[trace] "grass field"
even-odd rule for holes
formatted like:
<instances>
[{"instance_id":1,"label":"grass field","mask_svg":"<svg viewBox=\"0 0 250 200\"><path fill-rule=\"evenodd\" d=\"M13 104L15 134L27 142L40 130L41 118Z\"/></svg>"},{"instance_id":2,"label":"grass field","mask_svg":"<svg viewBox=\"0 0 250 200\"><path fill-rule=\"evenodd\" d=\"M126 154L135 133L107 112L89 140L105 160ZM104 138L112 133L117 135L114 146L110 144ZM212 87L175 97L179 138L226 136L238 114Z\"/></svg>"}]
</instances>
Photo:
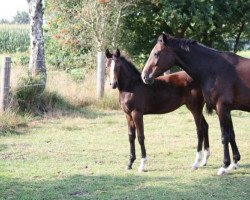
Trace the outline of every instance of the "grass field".
<instances>
[{"instance_id":1,"label":"grass field","mask_svg":"<svg viewBox=\"0 0 250 200\"><path fill-rule=\"evenodd\" d=\"M191 115L184 107L170 114L145 116L146 147L149 159L147 164L148 172L142 173L137 172L140 160L140 151L137 143L137 159L131 171L126 171L125 167L128 159L129 147L125 118L121 111L103 111L88 107L76 113L68 116L57 118L46 118L41 121L32 121L27 128L22 128L15 134L9 134L0 137L0 199L94 199L118 199L226 199L248 199L250 194L250 158L249 154L250 144L249 124L250 114L238 111L233 113L237 141L242 158L239 169L225 176L220 177L216 175L218 169L221 165L222 155L222 148L217 116L205 116L210 126L211 156L207 167L200 168L196 171L191 170L196 150L196 140L195 127Z\"/></svg>"},{"instance_id":2,"label":"grass field","mask_svg":"<svg viewBox=\"0 0 250 200\"><path fill-rule=\"evenodd\" d=\"M218 168L222 165L222 149L219 124L216 115L205 116L210 126L210 136L211 156L207 166L194 171L190 169L195 157L197 142L194 123L191 115L184 107L170 114L145 116L145 125L146 147L149 159L147 166L148 172L144 173L136 172L140 162L139 146L136 142L137 158L132 171L126 171L125 167L128 160L129 150L126 121L122 112L97 109L93 104L100 108L111 103L115 105L113 96L117 95L117 91L106 90L106 100L99 103L95 100L95 74L90 74L89 82L79 83L74 82L68 74L50 70L48 74L47 91L56 92L71 104L86 107L73 112L65 110L55 111L60 113L51 113L42 120L27 117L28 127L22 127L10 132L0 133L0 199L14 199L18 200L37 199L49 200L54 199L88 199L92 200L101 199L114 200L129 199L191 199L248 199L250 195L250 158L249 154L250 146L250 113L237 111L232 113L238 145L242 158L239 169L223 177L216 176ZM25 67L19 68L13 63L11 79L11 87L14 91L18 84L18 78L27 73ZM15 115L10 115L10 120L6 119L0 123L7 124L11 119L15 120ZM243 53L245 57L249 56L249 51Z\"/></svg>"}]
</instances>

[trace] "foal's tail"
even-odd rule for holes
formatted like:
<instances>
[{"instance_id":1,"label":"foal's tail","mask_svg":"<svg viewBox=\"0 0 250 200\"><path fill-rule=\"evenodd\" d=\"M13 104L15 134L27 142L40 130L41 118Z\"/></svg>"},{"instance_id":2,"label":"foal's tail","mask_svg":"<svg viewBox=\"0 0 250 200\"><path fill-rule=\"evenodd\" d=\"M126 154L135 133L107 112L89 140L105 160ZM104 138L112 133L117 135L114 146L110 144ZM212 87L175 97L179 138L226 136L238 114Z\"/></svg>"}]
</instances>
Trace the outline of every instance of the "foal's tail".
<instances>
[{"instance_id":1,"label":"foal's tail","mask_svg":"<svg viewBox=\"0 0 250 200\"><path fill-rule=\"evenodd\" d=\"M206 104L206 111L210 116L213 112L213 109L211 105Z\"/></svg>"}]
</instances>

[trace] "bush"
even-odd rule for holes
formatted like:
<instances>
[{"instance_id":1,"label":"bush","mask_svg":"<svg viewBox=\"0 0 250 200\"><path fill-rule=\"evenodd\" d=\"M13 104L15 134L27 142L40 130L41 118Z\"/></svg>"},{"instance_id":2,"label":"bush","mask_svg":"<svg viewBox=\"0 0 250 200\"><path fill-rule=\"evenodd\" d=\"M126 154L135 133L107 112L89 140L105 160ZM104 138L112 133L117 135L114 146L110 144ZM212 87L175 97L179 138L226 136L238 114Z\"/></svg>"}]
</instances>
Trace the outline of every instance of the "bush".
<instances>
[{"instance_id":1,"label":"bush","mask_svg":"<svg viewBox=\"0 0 250 200\"><path fill-rule=\"evenodd\" d=\"M16 97L19 107L19 111L24 112L30 112L38 114L45 111L45 106L43 100L43 93L45 85L42 83L40 78L34 78L29 76L27 77L21 78L17 88L16 89Z\"/></svg>"}]
</instances>

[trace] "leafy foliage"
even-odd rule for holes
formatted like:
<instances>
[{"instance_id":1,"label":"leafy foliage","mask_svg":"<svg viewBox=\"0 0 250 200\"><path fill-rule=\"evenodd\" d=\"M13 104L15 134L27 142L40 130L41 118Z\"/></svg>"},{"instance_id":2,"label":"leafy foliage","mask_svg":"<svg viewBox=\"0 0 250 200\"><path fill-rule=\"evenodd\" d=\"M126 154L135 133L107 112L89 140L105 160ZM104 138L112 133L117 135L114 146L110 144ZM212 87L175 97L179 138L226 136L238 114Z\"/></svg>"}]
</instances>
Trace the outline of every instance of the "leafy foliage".
<instances>
[{"instance_id":1,"label":"leafy foliage","mask_svg":"<svg viewBox=\"0 0 250 200\"><path fill-rule=\"evenodd\" d=\"M27 12L23 11L17 11L17 12L13 19L12 23L17 24L28 24L29 22L29 14Z\"/></svg>"},{"instance_id":2,"label":"leafy foliage","mask_svg":"<svg viewBox=\"0 0 250 200\"><path fill-rule=\"evenodd\" d=\"M228 0L224 1L220 0L216 1L212 0L178 0L174 1L168 0L131 0L127 1L113 0L106 3L99 3L98 1L82 0L77 1L59 0L46 1L46 14L48 22L47 33L47 55L55 57L50 59L65 58L65 59L76 58L83 58L78 62L71 61L66 64L59 63L58 66L67 69L79 67L88 68L92 68L96 65L95 56L96 51L103 51L108 47L113 49L118 47L128 53L137 64L143 66L159 34L163 31L167 32L177 37L186 37L193 38L202 43L211 47L223 50L231 50L236 52L244 48L250 37L250 15L248 11L250 8L250 0Z\"/></svg>"},{"instance_id":3,"label":"leafy foliage","mask_svg":"<svg viewBox=\"0 0 250 200\"><path fill-rule=\"evenodd\" d=\"M69 60L66 64L62 63L57 63L57 66L65 69L78 68L76 67L93 68L96 64L96 57L95 55L97 51L104 51L109 46L116 46L117 35L119 27L121 12L128 8L133 0L126 1L126 2L117 0L111 1L108 3L100 3L96 1L84 0L74 1L62 0L52 0L50 1L46 1L46 14L48 22L48 25L46 29L46 44L47 42L46 51L47 55L50 56L51 60L56 60L60 59ZM74 59L79 58L81 59Z\"/></svg>"}]
</instances>

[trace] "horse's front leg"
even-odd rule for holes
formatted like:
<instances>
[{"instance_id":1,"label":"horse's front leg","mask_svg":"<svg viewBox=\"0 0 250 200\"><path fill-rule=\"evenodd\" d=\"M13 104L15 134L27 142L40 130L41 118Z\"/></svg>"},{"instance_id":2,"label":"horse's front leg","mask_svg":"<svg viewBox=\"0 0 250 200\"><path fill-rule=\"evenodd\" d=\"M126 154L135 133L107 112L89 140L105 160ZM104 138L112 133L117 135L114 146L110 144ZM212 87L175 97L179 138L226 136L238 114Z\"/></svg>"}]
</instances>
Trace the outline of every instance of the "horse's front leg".
<instances>
[{"instance_id":1,"label":"horse's front leg","mask_svg":"<svg viewBox=\"0 0 250 200\"><path fill-rule=\"evenodd\" d=\"M135 130L135 126L134 122L132 118L132 116L128 115L126 115L128 126L128 134L130 146L130 156L126 169L132 169L132 166L135 160L136 160L135 147L135 137L136 139Z\"/></svg>"},{"instance_id":2,"label":"horse's front leg","mask_svg":"<svg viewBox=\"0 0 250 200\"><path fill-rule=\"evenodd\" d=\"M223 162L224 164L219 170L217 174L220 175L226 175L228 170L232 169L233 168L238 168L237 162L240 160L240 155L236 144L234 131L233 129L233 125L231 117L230 111L222 107L221 109L219 105L219 109L217 109L217 113L219 118L222 136L222 142L224 150L224 158ZM230 166L231 160L230 161L229 147L229 143L230 143L232 148L233 154L234 163L232 165L233 167Z\"/></svg>"},{"instance_id":3,"label":"horse's front leg","mask_svg":"<svg viewBox=\"0 0 250 200\"><path fill-rule=\"evenodd\" d=\"M132 113L133 121L134 121L137 133L138 141L140 145L141 149L141 154L142 160L141 158L141 163L138 169L139 172L145 172L146 170L146 169L145 165L147 160L146 155L146 151L144 141L145 140L144 133L143 116L143 114L139 112L136 111Z\"/></svg>"}]
</instances>

